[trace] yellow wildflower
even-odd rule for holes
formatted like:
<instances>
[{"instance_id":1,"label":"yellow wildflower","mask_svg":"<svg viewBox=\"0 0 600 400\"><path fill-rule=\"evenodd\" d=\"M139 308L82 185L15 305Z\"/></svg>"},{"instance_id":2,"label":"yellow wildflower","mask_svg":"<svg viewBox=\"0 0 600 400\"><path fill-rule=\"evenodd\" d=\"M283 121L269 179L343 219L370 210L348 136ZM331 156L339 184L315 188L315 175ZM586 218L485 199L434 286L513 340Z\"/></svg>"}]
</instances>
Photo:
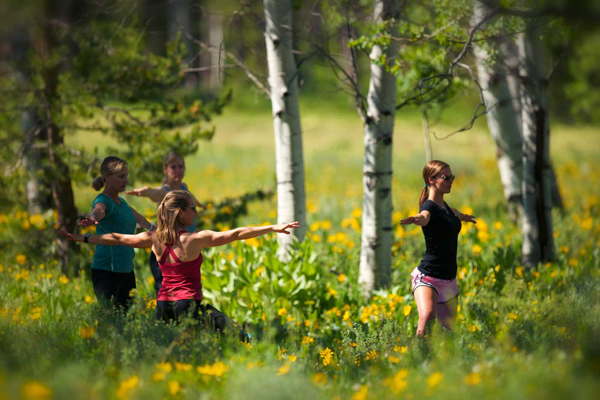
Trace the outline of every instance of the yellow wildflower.
<instances>
[{"instance_id":1,"label":"yellow wildflower","mask_svg":"<svg viewBox=\"0 0 600 400\"><path fill-rule=\"evenodd\" d=\"M199 366L197 369L199 374L210 376L221 377L228 370L228 366L223 363L219 361L212 365Z\"/></svg>"},{"instance_id":2,"label":"yellow wildflower","mask_svg":"<svg viewBox=\"0 0 600 400\"><path fill-rule=\"evenodd\" d=\"M312 378L313 383L314 383L319 386L322 386L326 384L327 382L327 377L325 374L321 373L316 373Z\"/></svg>"},{"instance_id":3,"label":"yellow wildflower","mask_svg":"<svg viewBox=\"0 0 600 400\"><path fill-rule=\"evenodd\" d=\"M429 387L432 388L436 387L442 380L443 379L443 375L439 372L435 372L428 377L427 382Z\"/></svg>"},{"instance_id":4,"label":"yellow wildflower","mask_svg":"<svg viewBox=\"0 0 600 400\"><path fill-rule=\"evenodd\" d=\"M88 339L94 336L95 332L96 332L94 327L84 326L79 329L79 333L80 337L84 339Z\"/></svg>"},{"instance_id":5,"label":"yellow wildflower","mask_svg":"<svg viewBox=\"0 0 600 400\"><path fill-rule=\"evenodd\" d=\"M374 360L377 358L377 354L378 355L376 350L374 350L367 352L366 357L366 359L367 361Z\"/></svg>"},{"instance_id":6,"label":"yellow wildflower","mask_svg":"<svg viewBox=\"0 0 600 400\"><path fill-rule=\"evenodd\" d=\"M177 395L181 389L181 386L179 382L174 380L168 382L169 393L173 396Z\"/></svg>"},{"instance_id":7,"label":"yellow wildflower","mask_svg":"<svg viewBox=\"0 0 600 400\"><path fill-rule=\"evenodd\" d=\"M332 350L327 347L326 348L326 349L320 351L320 356L322 360L323 365L326 366L330 365L333 358L333 354Z\"/></svg>"},{"instance_id":8,"label":"yellow wildflower","mask_svg":"<svg viewBox=\"0 0 600 400\"><path fill-rule=\"evenodd\" d=\"M152 381L155 382L164 381L165 377L166 379L166 375L164 372L158 371L160 372L155 372L152 376Z\"/></svg>"},{"instance_id":9,"label":"yellow wildflower","mask_svg":"<svg viewBox=\"0 0 600 400\"><path fill-rule=\"evenodd\" d=\"M19 254L17 255L16 256L16 260L19 265L23 265L25 264L27 260L27 256L23 254Z\"/></svg>"},{"instance_id":10,"label":"yellow wildflower","mask_svg":"<svg viewBox=\"0 0 600 400\"><path fill-rule=\"evenodd\" d=\"M474 244L472 249L473 255L476 256L480 255L482 251L482 247L476 244Z\"/></svg>"},{"instance_id":11,"label":"yellow wildflower","mask_svg":"<svg viewBox=\"0 0 600 400\"><path fill-rule=\"evenodd\" d=\"M278 376L287 374L290 370L290 363L286 363L276 371L276 375L278 375Z\"/></svg>"},{"instance_id":12,"label":"yellow wildflower","mask_svg":"<svg viewBox=\"0 0 600 400\"><path fill-rule=\"evenodd\" d=\"M34 307L31 311L30 317L32 320L36 320L41 318L41 311L42 311L41 307Z\"/></svg>"},{"instance_id":13,"label":"yellow wildflower","mask_svg":"<svg viewBox=\"0 0 600 400\"><path fill-rule=\"evenodd\" d=\"M280 308L278 311L278 315L281 316L282 316L286 315L288 311L287 310L286 308Z\"/></svg>"},{"instance_id":14,"label":"yellow wildflower","mask_svg":"<svg viewBox=\"0 0 600 400\"><path fill-rule=\"evenodd\" d=\"M467 375L464 380L465 384L472 386L475 386L480 384L481 382L481 378L479 374L477 373L472 373L468 375Z\"/></svg>"},{"instance_id":15,"label":"yellow wildflower","mask_svg":"<svg viewBox=\"0 0 600 400\"><path fill-rule=\"evenodd\" d=\"M50 399L52 393L49 387L41 383L33 381L28 383L23 386L22 391L22 398L27 399L34 399L38 400L46 399Z\"/></svg>"},{"instance_id":16,"label":"yellow wildflower","mask_svg":"<svg viewBox=\"0 0 600 400\"><path fill-rule=\"evenodd\" d=\"M410 305L405 305L403 308L403 312L404 316L408 316L411 312L412 310L412 306Z\"/></svg>"},{"instance_id":17,"label":"yellow wildflower","mask_svg":"<svg viewBox=\"0 0 600 400\"><path fill-rule=\"evenodd\" d=\"M312 344L314 343L314 338L309 336L304 336L302 339L302 343L303 345Z\"/></svg>"},{"instance_id":18,"label":"yellow wildflower","mask_svg":"<svg viewBox=\"0 0 600 400\"><path fill-rule=\"evenodd\" d=\"M408 369L402 369L392 377L388 378L384 380L384 385L388 387L393 393L398 394L405 390L408 384L406 379L408 375Z\"/></svg>"},{"instance_id":19,"label":"yellow wildflower","mask_svg":"<svg viewBox=\"0 0 600 400\"><path fill-rule=\"evenodd\" d=\"M345 282L346 280L347 279L345 274L342 273L338 275L337 280L341 283Z\"/></svg>"},{"instance_id":20,"label":"yellow wildflower","mask_svg":"<svg viewBox=\"0 0 600 400\"><path fill-rule=\"evenodd\" d=\"M296 362L297 360L297 356L295 355L288 355L287 359L291 362Z\"/></svg>"},{"instance_id":21,"label":"yellow wildflower","mask_svg":"<svg viewBox=\"0 0 600 400\"><path fill-rule=\"evenodd\" d=\"M368 389L366 385L362 385L357 392L353 394L352 399L353 400L367 400L368 396Z\"/></svg>"},{"instance_id":22,"label":"yellow wildflower","mask_svg":"<svg viewBox=\"0 0 600 400\"><path fill-rule=\"evenodd\" d=\"M569 266L574 267L578 266L579 263L577 259L573 258L570 258L568 264L569 262Z\"/></svg>"},{"instance_id":23,"label":"yellow wildflower","mask_svg":"<svg viewBox=\"0 0 600 400\"><path fill-rule=\"evenodd\" d=\"M509 318L513 320L516 320L518 317L518 315L512 312L509 312L508 315Z\"/></svg>"},{"instance_id":24,"label":"yellow wildflower","mask_svg":"<svg viewBox=\"0 0 600 400\"><path fill-rule=\"evenodd\" d=\"M137 387L139 383L139 377L138 377L134 375L134 376L124 380L120 383L116 393L117 398L127 398L129 392Z\"/></svg>"},{"instance_id":25,"label":"yellow wildflower","mask_svg":"<svg viewBox=\"0 0 600 400\"><path fill-rule=\"evenodd\" d=\"M69 278L64 275L61 275L59 279L59 281L63 284L67 284L69 282Z\"/></svg>"},{"instance_id":26,"label":"yellow wildflower","mask_svg":"<svg viewBox=\"0 0 600 400\"><path fill-rule=\"evenodd\" d=\"M165 373L169 373L171 372L173 368L171 363L167 362L163 363L160 363L156 364L156 369Z\"/></svg>"},{"instance_id":27,"label":"yellow wildflower","mask_svg":"<svg viewBox=\"0 0 600 400\"><path fill-rule=\"evenodd\" d=\"M175 362L175 364L174 362L177 371L182 371L184 372L189 371L192 369L192 365L191 364Z\"/></svg>"}]
</instances>

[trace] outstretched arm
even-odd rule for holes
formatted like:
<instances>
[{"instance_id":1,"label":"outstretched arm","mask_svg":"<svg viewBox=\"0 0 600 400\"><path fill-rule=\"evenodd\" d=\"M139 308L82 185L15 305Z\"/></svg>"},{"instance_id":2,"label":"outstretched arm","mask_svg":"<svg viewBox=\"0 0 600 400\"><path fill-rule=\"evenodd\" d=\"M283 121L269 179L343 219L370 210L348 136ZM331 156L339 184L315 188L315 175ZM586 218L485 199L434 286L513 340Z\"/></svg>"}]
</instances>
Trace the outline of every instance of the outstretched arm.
<instances>
[{"instance_id":1,"label":"outstretched arm","mask_svg":"<svg viewBox=\"0 0 600 400\"><path fill-rule=\"evenodd\" d=\"M89 217L84 217L79 221L78 225L83 226L88 226L97 225L105 216L106 204L101 202L97 202Z\"/></svg>"},{"instance_id":2,"label":"outstretched arm","mask_svg":"<svg viewBox=\"0 0 600 400\"><path fill-rule=\"evenodd\" d=\"M134 189L129 191L125 191L125 194L138 196L142 197L146 197L157 203L160 203L166 195L167 191L162 187L158 188L151 188L145 185L145 187Z\"/></svg>"},{"instance_id":3,"label":"outstretched arm","mask_svg":"<svg viewBox=\"0 0 600 400\"><path fill-rule=\"evenodd\" d=\"M425 210L424 210L419 213L415 215L402 220L401 219L401 224L405 225L409 224L413 224L421 226L425 226L429 223L430 219L430 215L429 211Z\"/></svg>"},{"instance_id":4,"label":"outstretched arm","mask_svg":"<svg viewBox=\"0 0 600 400\"><path fill-rule=\"evenodd\" d=\"M453 208L450 209L453 211L453 212L461 221L468 222L476 223L476 219L477 217L472 215L464 214Z\"/></svg>"},{"instance_id":5,"label":"outstretched arm","mask_svg":"<svg viewBox=\"0 0 600 400\"><path fill-rule=\"evenodd\" d=\"M299 228L299 224L297 221L292 223L288 223L265 226L257 227L242 227L227 231L222 232L208 231L200 231L195 234L201 247L210 247L219 246L230 243L237 240L243 240L261 236L268 233L273 232L286 234L290 234L289 229Z\"/></svg>"},{"instance_id":6,"label":"outstretched arm","mask_svg":"<svg viewBox=\"0 0 600 400\"><path fill-rule=\"evenodd\" d=\"M153 230L154 226L153 224L149 222L146 218L136 211L135 209L131 208L132 211L138 225L147 230Z\"/></svg>"},{"instance_id":7,"label":"outstretched arm","mask_svg":"<svg viewBox=\"0 0 600 400\"><path fill-rule=\"evenodd\" d=\"M88 243L94 244L111 245L118 245L137 248L150 248L153 243L154 232L147 231L136 235L123 234L117 233L111 233L99 235L92 235L88 236ZM62 235L67 237L69 241L84 242L84 235L78 234L77 233L71 234L64 231L57 231Z\"/></svg>"}]
</instances>

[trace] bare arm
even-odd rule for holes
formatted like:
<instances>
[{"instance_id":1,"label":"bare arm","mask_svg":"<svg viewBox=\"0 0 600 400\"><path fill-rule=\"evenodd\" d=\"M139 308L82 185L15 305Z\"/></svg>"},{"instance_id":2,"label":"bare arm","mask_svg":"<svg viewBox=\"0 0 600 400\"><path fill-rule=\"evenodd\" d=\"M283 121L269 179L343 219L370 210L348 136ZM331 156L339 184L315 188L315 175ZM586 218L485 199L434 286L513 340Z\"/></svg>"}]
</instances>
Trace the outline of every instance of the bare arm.
<instances>
[{"instance_id":1,"label":"bare arm","mask_svg":"<svg viewBox=\"0 0 600 400\"><path fill-rule=\"evenodd\" d=\"M453 208L450 209L453 211L453 212L461 221L468 222L476 223L476 219L477 217L472 215L464 214Z\"/></svg>"},{"instance_id":2,"label":"bare arm","mask_svg":"<svg viewBox=\"0 0 600 400\"><path fill-rule=\"evenodd\" d=\"M146 218L139 213L133 208L131 208L132 211L138 225L147 230L151 230L153 226L153 224L149 222Z\"/></svg>"},{"instance_id":3,"label":"bare arm","mask_svg":"<svg viewBox=\"0 0 600 400\"><path fill-rule=\"evenodd\" d=\"M145 187L134 189L129 191L125 191L125 194L138 196L142 197L146 197L157 203L160 203L166 195L167 191L162 187L156 188L151 188L145 185Z\"/></svg>"},{"instance_id":4,"label":"bare arm","mask_svg":"<svg viewBox=\"0 0 600 400\"><path fill-rule=\"evenodd\" d=\"M405 225L412 224L418 225L421 226L425 226L429 223L430 219L430 215L429 211L425 210L424 210L419 213L415 215L402 220L401 219L401 224Z\"/></svg>"},{"instance_id":5,"label":"bare arm","mask_svg":"<svg viewBox=\"0 0 600 400\"><path fill-rule=\"evenodd\" d=\"M237 240L244 240L260 236L272 232L290 234L288 229L300 227L298 222L294 222L287 224L281 224L257 227L242 227L227 231L222 232L208 231L208 230L195 233L196 238L201 247L210 247L219 246L230 243Z\"/></svg>"},{"instance_id":6,"label":"bare arm","mask_svg":"<svg viewBox=\"0 0 600 400\"><path fill-rule=\"evenodd\" d=\"M106 204L98 201L94 207L90 215L90 217L86 217L79 221L79 226L86 226L97 225L105 216Z\"/></svg>"},{"instance_id":7,"label":"bare arm","mask_svg":"<svg viewBox=\"0 0 600 400\"><path fill-rule=\"evenodd\" d=\"M90 235L88 238L88 243L94 244L111 245L118 245L136 248L150 248L153 243L154 232L147 231L136 235L123 234L117 233L111 233L99 235ZM67 237L69 241L84 242L84 235L78 234L71 234L64 231L59 231L60 234Z\"/></svg>"}]
</instances>

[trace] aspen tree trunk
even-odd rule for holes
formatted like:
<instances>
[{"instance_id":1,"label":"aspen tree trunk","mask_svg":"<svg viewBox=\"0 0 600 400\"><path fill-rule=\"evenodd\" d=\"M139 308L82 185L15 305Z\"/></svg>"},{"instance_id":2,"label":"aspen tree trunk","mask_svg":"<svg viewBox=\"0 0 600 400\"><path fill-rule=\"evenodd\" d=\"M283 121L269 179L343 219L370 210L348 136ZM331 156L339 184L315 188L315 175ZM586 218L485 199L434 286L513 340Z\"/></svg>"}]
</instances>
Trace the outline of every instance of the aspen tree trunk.
<instances>
[{"instance_id":1,"label":"aspen tree trunk","mask_svg":"<svg viewBox=\"0 0 600 400\"><path fill-rule=\"evenodd\" d=\"M363 204L361 248L359 282L362 286L365 294L376 288L385 287L389 284L391 266L392 226L392 146L397 88L395 76L386 71L386 67L373 62L385 53L387 60L393 60L398 54L398 41L392 40L386 49L374 45L370 55L371 61L371 75L367 101L367 110L364 127L365 157L363 171ZM391 21L387 32L392 36L397 35L397 22L399 15L399 3L393 0L376 0L374 18L376 22Z\"/></svg>"},{"instance_id":2,"label":"aspen tree trunk","mask_svg":"<svg viewBox=\"0 0 600 400\"><path fill-rule=\"evenodd\" d=\"M289 259L289 249L294 240L303 241L306 230L305 178L304 170L302 136L298 98L298 73L296 63L292 51L292 15L291 4L289 0L263 0L266 19L266 29L265 33L269 74L269 81L273 114L276 151L276 164L278 207L278 223L299 221L301 227L293 231L291 235L278 234L279 250L279 257L283 260Z\"/></svg>"},{"instance_id":3,"label":"aspen tree trunk","mask_svg":"<svg viewBox=\"0 0 600 400\"><path fill-rule=\"evenodd\" d=\"M44 89L41 95L44 106L43 122L46 126L48 158L50 166L50 176L52 196L57 211L59 229L69 232L73 232L76 224L77 212L75 205L69 168L62 158L60 149L64 147L64 135L54 121L55 115L59 113L57 104L58 66L53 65L45 69L42 74ZM46 60L51 57L58 44L57 21L61 21L64 25L69 25L73 3L63 0L45 0L45 20L42 34L38 37L37 48L42 59ZM65 240L59 240L57 249L60 260L62 271L67 272L68 251L69 243Z\"/></svg>"},{"instance_id":4,"label":"aspen tree trunk","mask_svg":"<svg viewBox=\"0 0 600 400\"><path fill-rule=\"evenodd\" d=\"M225 60L225 52L222 46L224 37L223 28L223 15L211 13L209 16L209 26L208 39L210 47L216 47L222 49L220 52L209 52L211 70L209 72L209 78L208 82L209 90L214 93L221 89L224 69L223 64Z\"/></svg>"},{"instance_id":5,"label":"aspen tree trunk","mask_svg":"<svg viewBox=\"0 0 600 400\"><path fill-rule=\"evenodd\" d=\"M515 58L516 49L511 49L508 39L499 39L500 55L497 60L491 60L491 56L485 48L475 44L474 49L479 81L483 89L483 95L487 112L488 127L497 147L497 161L505 197L509 204L509 208L517 208L518 214L522 200L521 190L523 173L522 164L522 139L519 114L520 106L516 109L511 88L511 81L509 68L506 63ZM491 12L490 6L476 0L474 10L472 25L476 25ZM515 104L519 104L517 99Z\"/></svg>"},{"instance_id":6,"label":"aspen tree trunk","mask_svg":"<svg viewBox=\"0 0 600 400\"><path fill-rule=\"evenodd\" d=\"M38 129L40 122L34 108L29 108L21 112L20 121L21 130L23 134L23 166L27 174L27 181L25 185L27 201L28 214L39 214L51 208L52 202L48 187L51 183L45 178L44 163L47 159L47 152L38 146L44 139L42 130ZM15 78L25 86L30 85L31 77L28 54L31 49L29 33L26 29L15 29L8 34L10 45L11 60L16 66Z\"/></svg>"},{"instance_id":7,"label":"aspen tree trunk","mask_svg":"<svg viewBox=\"0 0 600 400\"><path fill-rule=\"evenodd\" d=\"M526 267L530 268L541 262L555 260L555 250L551 210L552 206L552 173L550 159L549 144L550 134L547 89L547 82L544 76L542 52L538 29L530 25L525 33L521 34L518 40L519 56L519 63L521 82L523 149L523 205L524 215L522 223L523 239L523 263Z\"/></svg>"},{"instance_id":8,"label":"aspen tree trunk","mask_svg":"<svg viewBox=\"0 0 600 400\"><path fill-rule=\"evenodd\" d=\"M193 2L190 0L169 0L167 3L167 36L169 41L174 41L180 34L181 42L185 45L187 52L187 62L193 62L196 58L197 51L189 37L192 33L192 8ZM195 74L187 73L186 78L185 86L191 88L195 86L197 82L197 78Z\"/></svg>"}]
</instances>

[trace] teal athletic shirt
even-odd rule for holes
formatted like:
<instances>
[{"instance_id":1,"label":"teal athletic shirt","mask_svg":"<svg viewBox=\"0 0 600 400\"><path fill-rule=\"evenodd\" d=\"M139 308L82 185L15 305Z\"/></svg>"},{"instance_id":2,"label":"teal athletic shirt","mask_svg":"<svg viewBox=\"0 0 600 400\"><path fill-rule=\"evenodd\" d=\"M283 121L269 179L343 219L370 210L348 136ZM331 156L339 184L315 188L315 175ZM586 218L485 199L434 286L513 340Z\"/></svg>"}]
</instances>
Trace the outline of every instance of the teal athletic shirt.
<instances>
[{"instance_id":1,"label":"teal athletic shirt","mask_svg":"<svg viewBox=\"0 0 600 400\"><path fill-rule=\"evenodd\" d=\"M96 234L114 233L135 234L136 221L131 208L123 198L119 197L121 204L117 204L108 196L101 193L95 199L92 206L92 211L97 203L104 203L106 206L105 216L96 227ZM130 273L133 269L134 249L126 246L108 246L98 244L95 249L92 268L97 269L121 273Z\"/></svg>"}]
</instances>

